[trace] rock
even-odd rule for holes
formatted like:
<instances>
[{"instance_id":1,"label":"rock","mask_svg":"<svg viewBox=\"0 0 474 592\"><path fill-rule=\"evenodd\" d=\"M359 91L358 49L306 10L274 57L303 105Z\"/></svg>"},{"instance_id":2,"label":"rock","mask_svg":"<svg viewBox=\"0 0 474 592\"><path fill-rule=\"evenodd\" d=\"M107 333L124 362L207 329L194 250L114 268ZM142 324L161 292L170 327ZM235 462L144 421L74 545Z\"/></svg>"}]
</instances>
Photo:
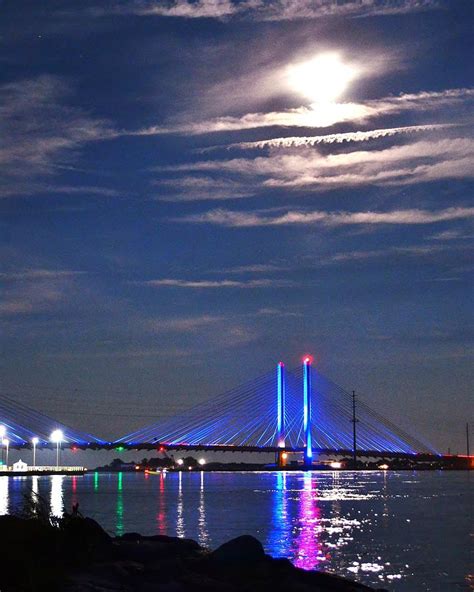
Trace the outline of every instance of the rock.
<instances>
[{"instance_id":1,"label":"rock","mask_svg":"<svg viewBox=\"0 0 474 592\"><path fill-rule=\"evenodd\" d=\"M51 592L265 592L374 592L372 588L327 573L305 571L295 567L288 559L274 559L266 555L260 542L252 536L244 535L231 540L210 553L193 540L162 536L142 536L137 533L130 533L113 539L93 520L73 514L60 521L56 527L37 519L25 519L9 516L0 516L0 560L7 569L0 570L0 590L7 592L36 592L44 590Z\"/></svg>"},{"instance_id":2,"label":"rock","mask_svg":"<svg viewBox=\"0 0 474 592\"><path fill-rule=\"evenodd\" d=\"M66 560L73 564L87 560L102 560L110 556L112 552L112 539L96 521L90 518L85 518L78 516L68 516L62 520L60 531L64 546L64 550L67 554Z\"/></svg>"},{"instance_id":3,"label":"rock","mask_svg":"<svg viewBox=\"0 0 474 592\"><path fill-rule=\"evenodd\" d=\"M216 562L222 564L253 564L264 560L266 556L262 544L254 537L250 535L242 535L223 544L210 554L210 558L212 562Z\"/></svg>"},{"instance_id":4,"label":"rock","mask_svg":"<svg viewBox=\"0 0 474 592\"><path fill-rule=\"evenodd\" d=\"M142 537L148 541L163 542L161 543L173 544L183 549L187 549L189 551L199 551L203 549L197 542L192 539L177 537L173 537L162 535L154 535L150 536Z\"/></svg>"},{"instance_id":5,"label":"rock","mask_svg":"<svg viewBox=\"0 0 474 592\"><path fill-rule=\"evenodd\" d=\"M60 563L62 554L59 532L50 526L36 519L24 519L7 515L0 517L0 559L2 567L0 571L0 590L33 590L37 584L38 589L55 590L55 583L62 570Z\"/></svg>"},{"instance_id":6,"label":"rock","mask_svg":"<svg viewBox=\"0 0 474 592\"><path fill-rule=\"evenodd\" d=\"M133 532L129 532L131 533L126 533L118 537L116 537L116 540L121 541L137 541L142 539L143 538L141 534Z\"/></svg>"}]
</instances>

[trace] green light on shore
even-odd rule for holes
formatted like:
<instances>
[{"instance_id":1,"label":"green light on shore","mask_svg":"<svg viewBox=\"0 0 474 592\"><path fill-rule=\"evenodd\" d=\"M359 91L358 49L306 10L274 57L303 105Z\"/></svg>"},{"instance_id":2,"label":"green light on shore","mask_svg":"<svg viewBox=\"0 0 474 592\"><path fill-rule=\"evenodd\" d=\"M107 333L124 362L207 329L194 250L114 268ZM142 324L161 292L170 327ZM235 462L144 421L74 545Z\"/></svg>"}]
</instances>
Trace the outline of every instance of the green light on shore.
<instances>
[{"instance_id":1,"label":"green light on shore","mask_svg":"<svg viewBox=\"0 0 474 592\"><path fill-rule=\"evenodd\" d=\"M117 451L121 452L125 450L126 449L122 446L120 446L116 448L116 452Z\"/></svg>"}]
</instances>

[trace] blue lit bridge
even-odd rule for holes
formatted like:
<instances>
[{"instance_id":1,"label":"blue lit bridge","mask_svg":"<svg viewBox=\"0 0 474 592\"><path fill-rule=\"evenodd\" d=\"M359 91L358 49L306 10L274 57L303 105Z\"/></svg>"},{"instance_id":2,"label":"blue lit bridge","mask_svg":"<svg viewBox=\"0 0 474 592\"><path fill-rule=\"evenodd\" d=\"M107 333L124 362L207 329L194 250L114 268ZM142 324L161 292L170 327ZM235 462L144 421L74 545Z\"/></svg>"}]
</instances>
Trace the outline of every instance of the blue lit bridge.
<instances>
[{"instance_id":1,"label":"blue lit bridge","mask_svg":"<svg viewBox=\"0 0 474 592\"><path fill-rule=\"evenodd\" d=\"M51 448L50 435L53 430L60 429L64 436L62 445L69 448L93 449L200 450L274 452L294 452L303 452L305 465L310 465L315 457L324 453L357 456L385 456L389 457L438 454L431 447L420 439L410 435L374 410L369 405L327 378L313 367L308 356L301 366L289 372L281 362L270 372L214 397L172 417L164 419L110 442L76 430L58 422L43 414L5 396L0 396L0 424L5 426L12 447L30 447L33 438L38 438L37 446Z\"/></svg>"},{"instance_id":2,"label":"blue lit bridge","mask_svg":"<svg viewBox=\"0 0 474 592\"><path fill-rule=\"evenodd\" d=\"M316 454L327 453L370 455L390 454L394 456L436 453L430 446L402 430L360 400L356 403L354 394L346 391L316 370L307 357L302 366L292 371L287 371L283 363L279 363L275 370L221 394L184 412L153 424L119 439L114 444L130 448L152 448L192 450L284 451L304 453L305 463L309 465Z\"/></svg>"}]
</instances>

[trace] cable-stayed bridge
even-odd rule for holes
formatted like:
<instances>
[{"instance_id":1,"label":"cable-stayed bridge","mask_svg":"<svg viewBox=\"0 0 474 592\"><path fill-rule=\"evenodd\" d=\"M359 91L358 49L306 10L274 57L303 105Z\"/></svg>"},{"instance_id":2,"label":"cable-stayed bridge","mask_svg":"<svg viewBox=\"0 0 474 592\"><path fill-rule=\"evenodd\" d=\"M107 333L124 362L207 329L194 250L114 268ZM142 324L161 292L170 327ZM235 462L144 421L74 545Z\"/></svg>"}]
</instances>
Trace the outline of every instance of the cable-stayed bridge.
<instances>
[{"instance_id":1,"label":"cable-stayed bridge","mask_svg":"<svg viewBox=\"0 0 474 592\"><path fill-rule=\"evenodd\" d=\"M64 424L9 397L0 394L0 425L10 446L14 448L30 447L33 442L39 447L51 447L51 434L58 431L62 434L64 439L63 444L69 447L98 448L106 444L106 442L89 434L76 430Z\"/></svg>"},{"instance_id":2,"label":"cable-stayed bridge","mask_svg":"<svg viewBox=\"0 0 474 592\"><path fill-rule=\"evenodd\" d=\"M315 453L328 452L354 453L354 447L360 453L387 453L406 455L435 452L429 445L410 435L359 400L355 408L355 397L317 371L312 365L310 359L306 358L302 367L287 372L282 362L278 364L276 371L272 371L193 407L186 411L122 437L115 443L129 447L134 447L147 444L151 447L161 446L165 448L231 450L302 451L308 464Z\"/></svg>"},{"instance_id":3,"label":"cable-stayed bridge","mask_svg":"<svg viewBox=\"0 0 474 592\"><path fill-rule=\"evenodd\" d=\"M327 378L312 366L311 359L307 356L301 366L288 372L281 361L274 370L212 398L172 417L164 419L110 442L65 426L47 416L5 396L0 396L0 425L5 426L12 447L29 447L34 437L38 446L50 446L50 432L60 429L63 435L62 446L69 447L103 449L148 449L219 450L277 452L302 452L307 466L317 454L328 453L359 455L380 455L405 456L437 453L428 444L404 431L355 396Z\"/></svg>"}]
</instances>

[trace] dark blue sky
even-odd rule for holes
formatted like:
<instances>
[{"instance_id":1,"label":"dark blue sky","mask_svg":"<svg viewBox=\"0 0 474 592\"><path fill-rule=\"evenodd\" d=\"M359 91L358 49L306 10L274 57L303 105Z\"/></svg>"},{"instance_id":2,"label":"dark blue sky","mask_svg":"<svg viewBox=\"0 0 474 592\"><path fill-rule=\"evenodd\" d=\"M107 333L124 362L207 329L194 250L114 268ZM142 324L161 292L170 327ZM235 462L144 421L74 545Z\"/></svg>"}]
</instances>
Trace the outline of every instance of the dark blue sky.
<instances>
[{"instance_id":1,"label":"dark blue sky","mask_svg":"<svg viewBox=\"0 0 474 592\"><path fill-rule=\"evenodd\" d=\"M1 260L2 390L67 422L107 438L120 436L163 414L169 414L268 370L281 358L294 366L304 352L312 352L321 370L347 389L355 388L369 404L409 430L426 436L439 449L463 450L464 423L472 416L472 249L474 208L472 203L473 139L472 1L378 0L336 2L328 0L89 1L4 1L0 3L0 156Z\"/></svg>"}]
</instances>

